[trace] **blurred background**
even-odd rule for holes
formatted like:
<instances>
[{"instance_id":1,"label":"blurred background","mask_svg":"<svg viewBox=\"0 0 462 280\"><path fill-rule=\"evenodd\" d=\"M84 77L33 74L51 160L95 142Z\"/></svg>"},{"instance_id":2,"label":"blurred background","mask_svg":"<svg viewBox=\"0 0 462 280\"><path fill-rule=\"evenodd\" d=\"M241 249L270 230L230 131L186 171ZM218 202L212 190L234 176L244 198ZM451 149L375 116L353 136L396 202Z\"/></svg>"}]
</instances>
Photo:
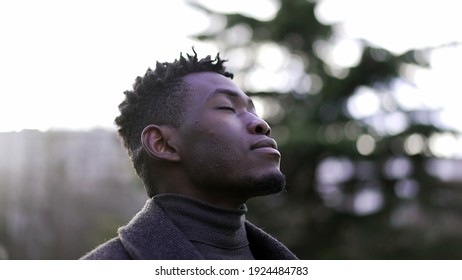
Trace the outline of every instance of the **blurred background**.
<instances>
[{"instance_id":1,"label":"blurred background","mask_svg":"<svg viewBox=\"0 0 462 280\"><path fill-rule=\"evenodd\" d=\"M287 192L275 196L256 198L248 202L248 219L274 235L303 259L462 259L462 229L462 114L457 101L462 88L459 68L462 61L462 19L457 12L456 1L368 0L239 0L101 1L18 0L0 2L0 247L0 259L76 259L110 237L143 206L147 197L117 136L113 121L125 90L156 61L173 61L181 52L190 54L192 45L201 57L219 52L235 76L235 80L255 101L259 114L269 122L283 155L281 166L288 180Z\"/></svg>"}]
</instances>

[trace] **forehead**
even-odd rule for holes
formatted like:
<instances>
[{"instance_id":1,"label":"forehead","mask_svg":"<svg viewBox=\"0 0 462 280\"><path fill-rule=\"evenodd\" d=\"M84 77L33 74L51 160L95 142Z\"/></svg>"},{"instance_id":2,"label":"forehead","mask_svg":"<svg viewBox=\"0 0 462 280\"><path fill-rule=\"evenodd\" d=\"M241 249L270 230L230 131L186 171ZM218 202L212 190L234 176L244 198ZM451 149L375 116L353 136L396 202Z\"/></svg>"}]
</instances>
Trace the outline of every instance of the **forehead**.
<instances>
[{"instance_id":1,"label":"forehead","mask_svg":"<svg viewBox=\"0 0 462 280\"><path fill-rule=\"evenodd\" d=\"M206 112L210 104L214 104L225 98L229 100L237 106L242 106L251 111L255 111L255 107L251 99L229 78L214 72L200 72L189 74L183 77L183 81L185 88L188 101L188 106L185 107L186 121L182 124L184 125L195 119L204 112Z\"/></svg>"},{"instance_id":2,"label":"forehead","mask_svg":"<svg viewBox=\"0 0 462 280\"><path fill-rule=\"evenodd\" d=\"M189 74L183 77L183 81L185 82L187 90L191 93L189 98L196 99L201 99L208 98L210 94L212 94L218 90L233 92L238 95L244 98L248 98L246 94L230 79L220 74L213 72L201 72Z\"/></svg>"}]
</instances>

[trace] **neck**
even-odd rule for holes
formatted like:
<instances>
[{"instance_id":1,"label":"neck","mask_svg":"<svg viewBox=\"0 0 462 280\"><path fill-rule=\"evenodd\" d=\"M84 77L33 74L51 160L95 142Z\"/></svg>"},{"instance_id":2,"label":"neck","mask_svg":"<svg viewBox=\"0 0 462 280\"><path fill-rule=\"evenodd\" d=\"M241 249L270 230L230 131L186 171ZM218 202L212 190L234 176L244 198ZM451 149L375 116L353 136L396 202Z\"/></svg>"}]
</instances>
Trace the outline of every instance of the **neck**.
<instances>
[{"instance_id":1,"label":"neck","mask_svg":"<svg viewBox=\"0 0 462 280\"><path fill-rule=\"evenodd\" d=\"M246 202L248 198L240 197L233 193L225 192L222 190L218 190L204 189L195 185L187 178L182 173L178 174L175 173L168 176L171 179L167 181L169 182L158 183L157 189L159 190L157 194L175 194L190 197L215 206L220 207L234 209L238 209Z\"/></svg>"}]
</instances>

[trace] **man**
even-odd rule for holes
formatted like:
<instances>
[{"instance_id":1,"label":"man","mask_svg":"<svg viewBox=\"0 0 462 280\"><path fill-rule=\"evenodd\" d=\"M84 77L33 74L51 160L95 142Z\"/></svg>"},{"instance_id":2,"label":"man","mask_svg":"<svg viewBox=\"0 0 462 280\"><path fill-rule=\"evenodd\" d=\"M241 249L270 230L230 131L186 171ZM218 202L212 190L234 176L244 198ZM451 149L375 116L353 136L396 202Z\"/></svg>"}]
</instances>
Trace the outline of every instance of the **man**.
<instances>
[{"instance_id":1,"label":"man","mask_svg":"<svg viewBox=\"0 0 462 280\"><path fill-rule=\"evenodd\" d=\"M126 226L119 229L118 236L101 245L81 258L84 259L297 259L284 245L249 222L245 220L246 207L244 203L250 198L279 192L285 187L285 179L279 168L280 156L276 143L270 136L270 126L257 116L252 100L231 80L233 75L227 72L219 55L213 60L209 56L199 60L195 52L171 63L157 63L155 71L148 69L144 77L137 78L132 90L125 92L125 99L119 106L120 114L115 121L119 128L119 133L132 160L135 170L144 183L149 199L144 207Z\"/></svg>"}]
</instances>

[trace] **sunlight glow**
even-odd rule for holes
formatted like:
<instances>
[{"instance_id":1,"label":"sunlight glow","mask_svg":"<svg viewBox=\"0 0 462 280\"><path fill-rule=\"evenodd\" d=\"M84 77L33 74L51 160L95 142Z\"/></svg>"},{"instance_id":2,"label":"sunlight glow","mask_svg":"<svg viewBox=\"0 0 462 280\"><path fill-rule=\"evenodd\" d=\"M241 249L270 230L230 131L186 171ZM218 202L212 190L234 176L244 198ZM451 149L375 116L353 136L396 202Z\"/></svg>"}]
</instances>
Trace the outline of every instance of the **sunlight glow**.
<instances>
[{"instance_id":1,"label":"sunlight glow","mask_svg":"<svg viewBox=\"0 0 462 280\"><path fill-rule=\"evenodd\" d=\"M356 147L359 153L366 156L370 154L375 150L376 144L376 143L373 137L369 135L361 135L356 142Z\"/></svg>"},{"instance_id":2,"label":"sunlight glow","mask_svg":"<svg viewBox=\"0 0 462 280\"><path fill-rule=\"evenodd\" d=\"M404 148L407 154L410 155L415 155L423 152L426 146L425 140L423 135L415 133L407 137L404 143Z\"/></svg>"},{"instance_id":3,"label":"sunlight glow","mask_svg":"<svg viewBox=\"0 0 462 280\"><path fill-rule=\"evenodd\" d=\"M386 161L384 165L384 169L383 172L388 178L395 179L405 178L411 174L413 170L413 165L409 159L410 158L404 157L394 157L396 158L391 158Z\"/></svg>"},{"instance_id":4,"label":"sunlight glow","mask_svg":"<svg viewBox=\"0 0 462 280\"><path fill-rule=\"evenodd\" d=\"M153 67L156 61L170 61L178 57L180 52L189 52L194 45L200 55L213 54L219 51L216 45L193 40L188 36L223 25L181 0L161 2L145 0L126 2L104 0L71 2L55 0L34 1L30 0L0 1L0 19L2 47L0 54L0 95L0 131L18 131L24 129L88 129L94 127L113 128L113 119L118 113L117 107L123 97L122 92L130 88L136 76L144 74L148 67ZM462 39L459 27L462 22L454 1L443 0L436 3L432 1L334 0L320 0L315 12L318 19L327 24L335 24L335 40L325 43L319 50L332 65L330 72L340 79L346 72L342 70L358 62L361 46L360 41L365 40L397 53L413 48L437 46ZM461 111L454 99L462 90L458 70L462 56L462 47L456 44L431 52L432 69L401 69L415 79L415 85L398 85L396 98L404 109L429 107L443 109L437 121L443 126L462 131ZM300 57L290 56L280 47L270 44L263 47L259 59L259 70L235 80L250 89L263 90L293 91L299 94L317 94L323 86L318 76L304 73ZM190 0L200 3L217 12L238 12L262 20L271 20L276 14L280 4L276 0L235 1ZM362 88L367 93L350 101L348 107L353 117L361 118L373 115L380 110L380 97ZM247 66L249 53L236 53L232 61L238 66ZM250 35L242 25L234 33L233 41L248 39ZM170 24L173 16L181 19L178 24ZM429 21L429 15L436 20Z\"/></svg>"},{"instance_id":5,"label":"sunlight glow","mask_svg":"<svg viewBox=\"0 0 462 280\"><path fill-rule=\"evenodd\" d=\"M142 0L136 0L131 2L97 1L84 0L76 2L49 0L40 1L20 0L0 2L0 20L2 45L0 55L0 86L2 101L0 105L0 131L18 131L24 129L84 129L92 127L113 127L113 120L118 113L117 107L123 97L123 91L129 89L138 75L143 75L147 68L155 65L156 60L163 61L177 58L180 52L191 52L191 47L196 46L202 54L216 53L216 49L209 45L191 40L186 36L206 28L209 22L204 14L186 5L180 0L161 2ZM186 25L169 25L169 28L161 28L172 14L182 14L195 19Z\"/></svg>"},{"instance_id":6,"label":"sunlight glow","mask_svg":"<svg viewBox=\"0 0 462 280\"><path fill-rule=\"evenodd\" d=\"M412 1L390 0L386 1L376 0L322 0L316 10L316 15L319 20L326 24L343 23L341 31L355 38L365 38L373 44L389 50L397 54L401 54L412 48L423 48L453 41L462 41L462 34L459 28L462 24L462 19L459 15L455 1L449 0L443 0L436 2L430 0ZM439 20L428 20L430 18Z\"/></svg>"},{"instance_id":7,"label":"sunlight glow","mask_svg":"<svg viewBox=\"0 0 462 280\"><path fill-rule=\"evenodd\" d=\"M331 184L336 184L341 183L351 178L354 174L355 168L352 162L346 159L340 158L325 158L320 164L316 172L317 179L320 183L328 185Z\"/></svg>"},{"instance_id":8,"label":"sunlight glow","mask_svg":"<svg viewBox=\"0 0 462 280\"><path fill-rule=\"evenodd\" d=\"M355 195L354 202L354 209L357 214L362 215L366 215L371 214L377 211L382 207L383 203L383 196L377 188L372 187L370 188L365 188L361 190Z\"/></svg>"},{"instance_id":9,"label":"sunlight glow","mask_svg":"<svg viewBox=\"0 0 462 280\"><path fill-rule=\"evenodd\" d=\"M456 151L460 151L460 146L461 148L462 143L461 139L457 139L457 137L450 133L434 133L429 139L429 146L430 150L435 156L443 158L449 158L454 156Z\"/></svg>"},{"instance_id":10,"label":"sunlight glow","mask_svg":"<svg viewBox=\"0 0 462 280\"><path fill-rule=\"evenodd\" d=\"M360 119L378 113L380 109L380 100L378 96L374 91L374 90L368 87L360 87L352 97L348 101L347 107L350 114L355 118Z\"/></svg>"}]
</instances>

